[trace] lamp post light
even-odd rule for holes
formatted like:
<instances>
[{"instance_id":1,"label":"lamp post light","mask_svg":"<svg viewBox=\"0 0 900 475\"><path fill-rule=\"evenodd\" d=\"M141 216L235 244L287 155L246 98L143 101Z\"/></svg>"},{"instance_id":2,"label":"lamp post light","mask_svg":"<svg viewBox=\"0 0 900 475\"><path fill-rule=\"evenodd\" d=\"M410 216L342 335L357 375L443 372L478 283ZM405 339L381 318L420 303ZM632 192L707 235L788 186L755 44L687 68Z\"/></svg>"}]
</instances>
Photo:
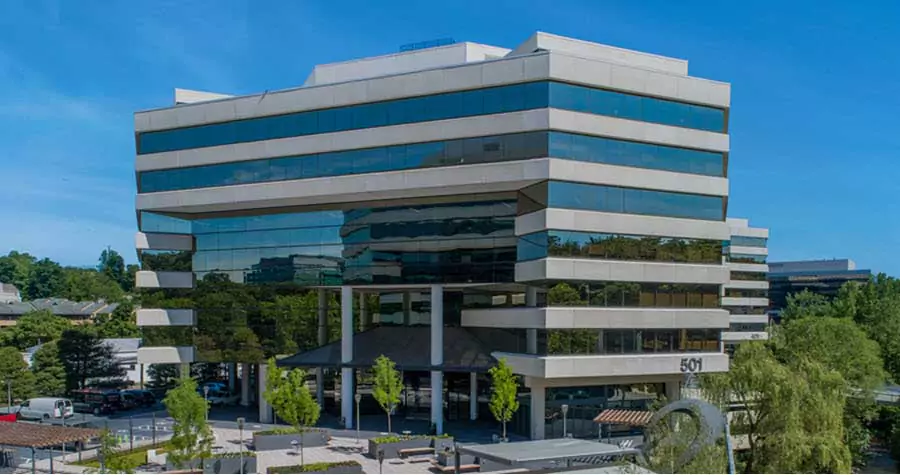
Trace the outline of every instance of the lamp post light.
<instances>
[{"instance_id":1,"label":"lamp post light","mask_svg":"<svg viewBox=\"0 0 900 475\"><path fill-rule=\"evenodd\" d=\"M237 417L237 423L239 431L239 445L240 469L239 473L242 474L244 473L243 450L244 445L243 430L245 421L245 417Z\"/></svg>"},{"instance_id":2,"label":"lamp post light","mask_svg":"<svg viewBox=\"0 0 900 475\"><path fill-rule=\"evenodd\" d=\"M569 404L563 404L561 407L562 412L563 416L563 438L567 438L568 437L567 428L567 413L569 408Z\"/></svg>"},{"instance_id":3,"label":"lamp post light","mask_svg":"<svg viewBox=\"0 0 900 475\"><path fill-rule=\"evenodd\" d=\"M354 397L356 404L356 442L359 443L360 437L360 409L361 395L358 391Z\"/></svg>"}]
</instances>

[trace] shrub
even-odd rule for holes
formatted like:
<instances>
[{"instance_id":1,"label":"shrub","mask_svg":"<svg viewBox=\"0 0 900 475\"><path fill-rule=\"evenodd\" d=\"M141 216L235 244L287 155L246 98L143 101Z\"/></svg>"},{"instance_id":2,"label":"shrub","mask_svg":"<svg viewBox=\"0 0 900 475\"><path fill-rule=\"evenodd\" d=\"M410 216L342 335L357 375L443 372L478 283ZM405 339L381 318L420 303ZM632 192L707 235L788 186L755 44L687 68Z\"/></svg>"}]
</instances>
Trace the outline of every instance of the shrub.
<instances>
[{"instance_id":1,"label":"shrub","mask_svg":"<svg viewBox=\"0 0 900 475\"><path fill-rule=\"evenodd\" d=\"M299 431L293 427L280 427L267 430L254 432L257 435L265 436L270 435L289 435L301 433L306 432L325 432L325 430L318 428L305 427L300 429Z\"/></svg>"},{"instance_id":2,"label":"shrub","mask_svg":"<svg viewBox=\"0 0 900 475\"><path fill-rule=\"evenodd\" d=\"M323 462L303 465L283 466L269 467L266 473L273 474L313 473L320 473L334 467L347 466L362 466L358 461L346 460L348 461L330 462Z\"/></svg>"}]
</instances>

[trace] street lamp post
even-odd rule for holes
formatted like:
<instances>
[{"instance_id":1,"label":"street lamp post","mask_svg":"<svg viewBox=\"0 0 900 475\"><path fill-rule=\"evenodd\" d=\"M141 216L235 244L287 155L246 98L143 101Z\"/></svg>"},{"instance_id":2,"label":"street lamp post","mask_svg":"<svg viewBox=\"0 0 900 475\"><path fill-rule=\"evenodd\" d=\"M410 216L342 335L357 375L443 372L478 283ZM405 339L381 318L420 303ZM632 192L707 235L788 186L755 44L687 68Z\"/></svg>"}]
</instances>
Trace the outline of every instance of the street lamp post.
<instances>
[{"instance_id":1,"label":"street lamp post","mask_svg":"<svg viewBox=\"0 0 900 475\"><path fill-rule=\"evenodd\" d=\"M209 386L204 386L203 391L204 395L204 399L206 402L206 419L208 423L209 417L209 399L208 401Z\"/></svg>"},{"instance_id":2,"label":"street lamp post","mask_svg":"<svg viewBox=\"0 0 900 475\"><path fill-rule=\"evenodd\" d=\"M563 404L561 407L562 412L563 416L563 438L567 438L568 437L567 428L567 414L569 407L567 404Z\"/></svg>"},{"instance_id":3,"label":"street lamp post","mask_svg":"<svg viewBox=\"0 0 900 475\"><path fill-rule=\"evenodd\" d=\"M360 409L361 395L358 391L354 397L356 404L356 442L359 443L360 437Z\"/></svg>"},{"instance_id":4,"label":"street lamp post","mask_svg":"<svg viewBox=\"0 0 900 475\"><path fill-rule=\"evenodd\" d=\"M238 417L237 421L239 432L240 469L239 473L242 474L244 473L243 452L244 443L243 434L243 430L245 421L245 417Z\"/></svg>"}]
</instances>

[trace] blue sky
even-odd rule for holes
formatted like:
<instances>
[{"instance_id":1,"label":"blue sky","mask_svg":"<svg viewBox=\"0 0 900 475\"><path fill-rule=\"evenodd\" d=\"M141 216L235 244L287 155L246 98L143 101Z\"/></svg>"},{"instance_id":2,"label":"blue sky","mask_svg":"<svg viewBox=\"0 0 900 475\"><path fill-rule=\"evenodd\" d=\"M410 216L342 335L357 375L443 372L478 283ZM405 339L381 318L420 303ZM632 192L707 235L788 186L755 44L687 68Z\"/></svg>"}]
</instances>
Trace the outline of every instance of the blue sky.
<instances>
[{"instance_id":1,"label":"blue sky","mask_svg":"<svg viewBox=\"0 0 900 475\"><path fill-rule=\"evenodd\" d=\"M818 2L580 1L455 1L451 2L345 1L85 1L6 0L0 15L0 201L0 253L22 249L72 265L91 265L108 244L134 262L134 178L133 111L171 104L173 87L240 94L300 86L314 64L396 52L401 44L443 37L513 47L538 30L690 60L691 75L732 82L730 216L750 217L753 224L771 228L771 260L851 257L862 267L900 275L900 258L893 252L899 236L897 168L900 60L899 2Z\"/></svg>"}]
</instances>

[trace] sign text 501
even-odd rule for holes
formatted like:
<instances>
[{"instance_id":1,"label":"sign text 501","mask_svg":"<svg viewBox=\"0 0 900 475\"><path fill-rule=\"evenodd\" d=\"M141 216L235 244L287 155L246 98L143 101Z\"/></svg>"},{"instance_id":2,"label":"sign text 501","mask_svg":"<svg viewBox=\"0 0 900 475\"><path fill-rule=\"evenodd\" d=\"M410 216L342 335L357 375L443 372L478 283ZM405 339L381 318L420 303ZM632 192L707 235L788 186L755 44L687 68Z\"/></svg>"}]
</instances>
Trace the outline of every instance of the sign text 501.
<instances>
[{"instance_id":1,"label":"sign text 501","mask_svg":"<svg viewBox=\"0 0 900 475\"><path fill-rule=\"evenodd\" d=\"M681 358L680 371L683 373L689 373L702 372L703 364L702 358Z\"/></svg>"}]
</instances>

